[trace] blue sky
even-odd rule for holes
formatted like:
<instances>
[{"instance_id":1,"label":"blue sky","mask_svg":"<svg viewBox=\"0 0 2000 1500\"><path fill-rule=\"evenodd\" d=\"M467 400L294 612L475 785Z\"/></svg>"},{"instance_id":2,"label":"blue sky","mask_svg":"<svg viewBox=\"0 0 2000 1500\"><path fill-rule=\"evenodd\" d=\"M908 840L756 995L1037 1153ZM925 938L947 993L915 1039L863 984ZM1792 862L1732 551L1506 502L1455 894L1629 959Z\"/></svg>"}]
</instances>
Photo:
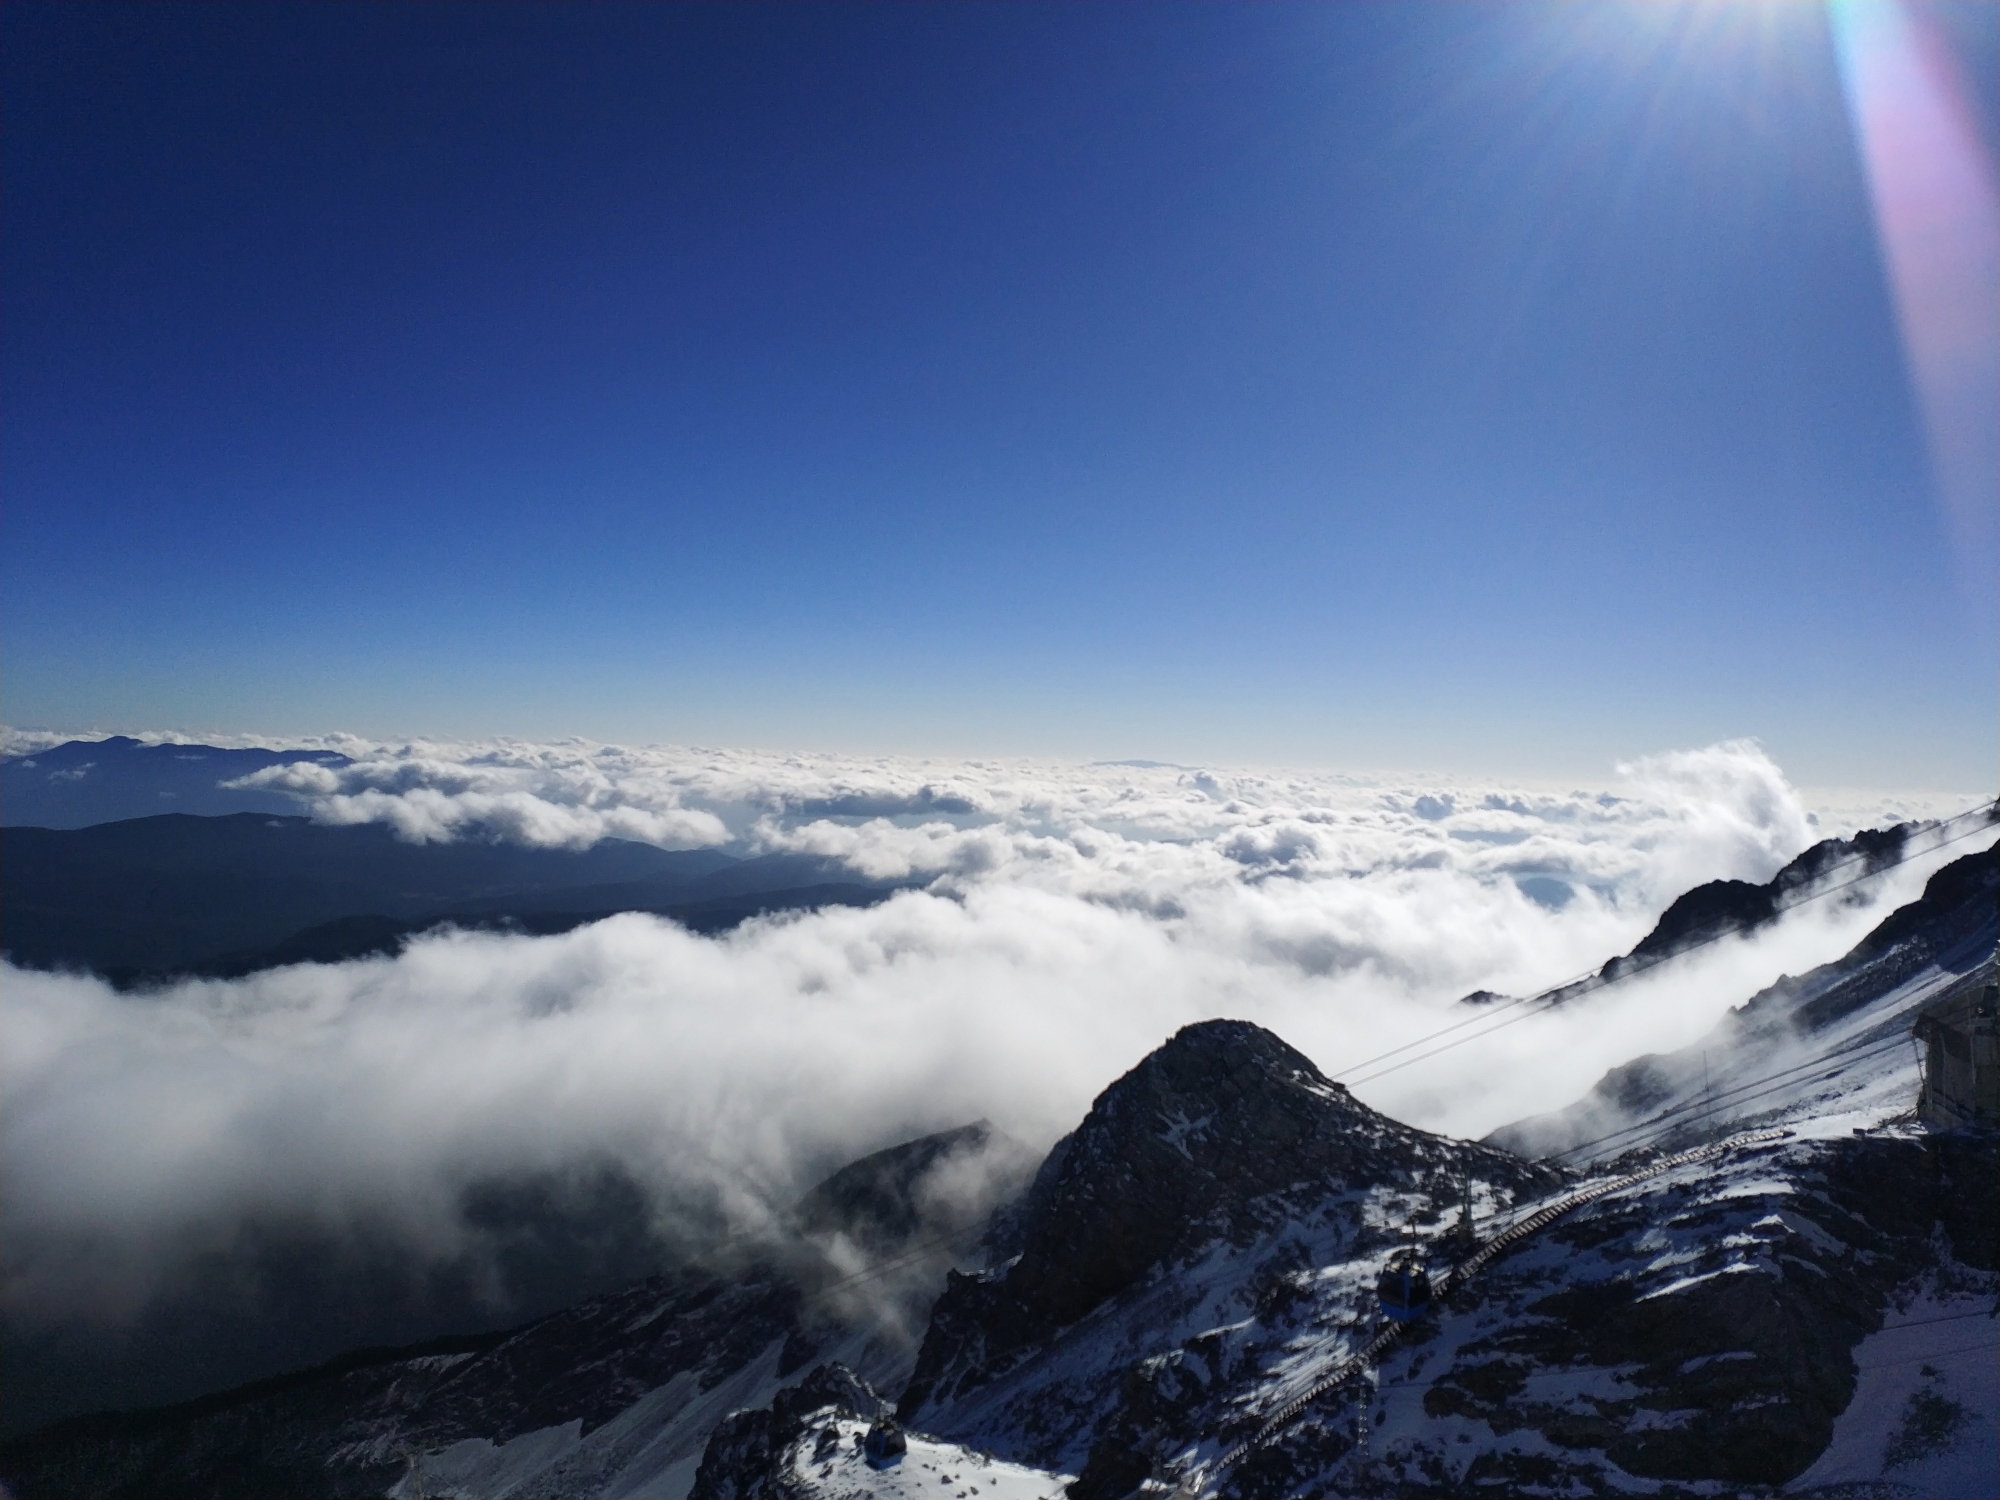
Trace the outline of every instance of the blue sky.
<instances>
[{"instance_id":1,"label":"blue sky","mask_svg":"<svg viewBox=\"0 0 2000 1500\"><path fill-rule=\"evenodd\" d=\"M1 714L16 726L549 735L960 753L1034 752L1584 775L1623 755L1750 734L1803 781L1989 789L2000 701L1991 558L1951 532L1937 498L1824 15L1813 5L6 6L0 13ZM2000 79L2000 8L1970 4L1924 12L1978 87ZM2000 110L1974 99L1989 150Z\"/></svg>"}]
</instances>

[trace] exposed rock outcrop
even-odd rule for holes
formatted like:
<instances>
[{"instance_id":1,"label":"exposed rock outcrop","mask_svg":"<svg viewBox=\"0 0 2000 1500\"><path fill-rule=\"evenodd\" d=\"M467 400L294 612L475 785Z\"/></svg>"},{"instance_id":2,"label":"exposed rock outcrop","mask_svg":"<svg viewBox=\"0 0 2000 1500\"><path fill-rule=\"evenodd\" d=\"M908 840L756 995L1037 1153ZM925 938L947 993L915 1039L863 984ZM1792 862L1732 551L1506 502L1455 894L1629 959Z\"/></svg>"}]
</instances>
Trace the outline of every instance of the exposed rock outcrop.
<instances>
[{"instance_id":1,"label":"exposed rock outcrop","mask_svg":"<svg viewBox=\"0 0 2000 1500\"><path fill-rule=\"evenodd\" d=\"M1599 975L1607 980L1731 933L1746 934L1765 925L1831 875L1847 881L1880 872L1899 861L1909 840L1923 825L1904 823L1885 829L1861 831L1849 839L1828 839L1811 846L1761 885L1735 880L1710 881L1687 891L1668 907L1649 934L1627 954L1606 962Z\"/></svg>"},{"instance_id":2,"label":"exposed rock outcrop","mask_svg":"<svg viewBox=\"0 0 2000 1500\"><path fill-rule=\"evenodd\" d=\"M1244 1246L1345 1194L1391 1185L1410 1188L1469 1175L1507 1192L1543 1190L1561 1179L1502 1152L1440 1137L1400 1124L1361 1104L1275 1035L1249 1022L1221 1020L1189 1025L1099 1095L1085 1121L1050 1154L1021 1211L1019 1254L1004 1270L988 1276L951 1276L899 1409L912 1416L936 1399L968 1392L1011 1357L1161 1269L1223 1242Z\"/></svg>"},{"instance_id":3,"label":"exposed rock outcrop","mask_svg":"<svg viewBox=\"0 0 2000 1500\"><path fill-rule=\"evenodd\" d=\"M688 1500L791 1500L796 1488L788 1482L784 1457L788 1448L815 1427L832 1445L841 1441L836 1423L843 1419L878 1419L888 1411L888 1404L861 1378L838 1361L816 1367L802 1382L778 1393L767 1408L743 1410L729 1414L709 1437Z\"/></svg>"}]
</instances>

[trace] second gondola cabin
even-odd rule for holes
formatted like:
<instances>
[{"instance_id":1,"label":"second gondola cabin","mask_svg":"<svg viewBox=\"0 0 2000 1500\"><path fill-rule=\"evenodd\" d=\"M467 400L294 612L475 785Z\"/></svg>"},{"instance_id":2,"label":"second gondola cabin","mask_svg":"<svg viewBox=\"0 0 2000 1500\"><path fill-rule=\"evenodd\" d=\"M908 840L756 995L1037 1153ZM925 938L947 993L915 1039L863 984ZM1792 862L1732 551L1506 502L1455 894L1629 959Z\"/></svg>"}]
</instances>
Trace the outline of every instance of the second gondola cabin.
<instances>
[{"instance_id":1,"label":"second gondola cabin","mask_svg":"<svg viewBox=\"0 0 2000 1500\"><path fill-rule=\"evenodd\" d=\"M1431 1299L1431 1287L1421 1254L1412 1250L1403 1250L1393 1256L1378 1280L1378 1298L1383 1315L1393 1321L1403 1323L1415 1321L1428 1310Z\"/></svg>"}]
</instances>

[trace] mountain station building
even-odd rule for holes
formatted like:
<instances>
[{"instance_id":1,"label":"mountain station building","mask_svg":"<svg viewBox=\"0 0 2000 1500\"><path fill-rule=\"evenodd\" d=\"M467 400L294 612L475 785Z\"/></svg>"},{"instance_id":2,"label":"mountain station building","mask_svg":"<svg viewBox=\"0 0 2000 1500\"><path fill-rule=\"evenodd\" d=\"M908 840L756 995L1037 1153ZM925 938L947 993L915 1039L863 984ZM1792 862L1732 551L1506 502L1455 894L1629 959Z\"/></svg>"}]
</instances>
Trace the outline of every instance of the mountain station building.
<instances>
[{"instance_id":1,"label":"mountain station building","mask_svg":"<svg viewBox=\"0 0 2000 1500\"><path fill-rule=\"evenodd\" d=\"M1925 1048L1923 1081L1918 1113L1927 1122L1945 1129L2000 1126L2000 977L1983 986L1940 1000L1920 1013L1914 1033Z\"/></svg>"}]
</instances>

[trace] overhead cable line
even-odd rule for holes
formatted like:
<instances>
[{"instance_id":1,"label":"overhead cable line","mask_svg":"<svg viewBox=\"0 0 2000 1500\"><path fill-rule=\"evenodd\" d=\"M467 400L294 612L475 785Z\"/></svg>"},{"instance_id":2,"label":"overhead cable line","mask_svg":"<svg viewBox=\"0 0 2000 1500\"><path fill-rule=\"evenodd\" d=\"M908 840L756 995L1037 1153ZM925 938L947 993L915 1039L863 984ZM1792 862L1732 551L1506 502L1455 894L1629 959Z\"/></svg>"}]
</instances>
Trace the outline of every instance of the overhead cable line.
<instances>
[{"instance_id":1,"label":"overhead cable line","mask_svg":"<svg viewBox=\"0 0 2000 1500\"><path fill-rule=\"evenodd\" d=\"M1555 1160L1604 1145L1631 1134L1651 1135L1663 1127L1674 1128L1687 1123L1687 1117L1715 1112L1715 1107L1729 1100L1738 1105L1747 1101L1735 1097L1763 1085L1839 1061L1839 1065L1828 1077L1836 1076L1855 1063L1902 1048L1903 1038L1899 1036L1870 1044L1858 1044L1745 1081L1728 1090L1690 1100L1674 1106L1646 1120L1570 1146L1536 1159ZM1638 1149L1637 1142L1619 1149Z\"/></svg>"},{"instance_id":2,"label":"overhead cable line","mask_svg":"<svg viewBox=\"0 0 2000 1500\"><path fill-rule=\"evenodd\" d=\"M1576 996L1565 992L1602 972L1593 971L1533 996L1510 1001L1492 1011L1455 1023L1329 1076L1355 1088L1475 1040L1483 1039L1522 1020L1555 1009ZM1823 887L1791 903L1784 910L1788 912L1876 877L1924 855L1928 855L1984 831L1983 826L1971 828L1839 884ZM1592 993L1639 977L1666 963L1683 957L1739 933L1732 930L1717 933L1617 973L1584 993ZM1353 1079L1349 1074L1510 1011L1518 1012L1495 1025ZM1997 804L1986 804L1959 817L1992 810Z\"/></svg>"},{"instance_id":3,"label":"overhead cable line","mask_svg":"<svg viewBox=\"0 0 2000 1500\"><path fill-rule=\"evenodd\" d=\"M1906 1328L1978 1318L1989 1319L1994 1315L1984 1310L1908 1322L1877 1330L1880 1335ZM1523 1376L1523 1384L1566 1378L1574 1380L1580 1376L1599 1373L1602 1367L1586 1367L1581 1369L1549 1370L1528 1373ZM1947 1353L1965 1351L1937 1350L1903 1359L1858 1364L1856 1369L1865 1370L1941 1356ZM1411 1374L1379 1382L1375 1390L1397 1389L1425 1383L1424 1376ZM1442 1374L1431 1378L1429 1383L1435 1384L1449 1374L1448 1370ZM1993 1347L1988 1344L1964 1346L1968 1349L1983 1349Z\"/></svg>"},{"instance_id":4,"label":"overhead cable line","mask_svg":"<svg viewBox=\"0 0 2000 1500\"><path fill-rule=\"evenodd\" d=\"M1711 1160L1733 1151L1762 1148L1790 1135L1789 1131L1767 1130L1688 1150L1660 1159L1635 1171L1580 1187L1545 1205L1497 1235L1449 1273L1438 1286L1438 1297L1446 1297L1476 1276L1493 1258L1580 1207L1686 1165ZM1223 1474L1254 1451L1274 1444L1317 1400L1340 1391L1376 1363L1409 1329L1411 1324L1396 1322L1383 1329L1365 1346L1336 1363L1330 1372L1281 1406L1252 1435L1218 1456L1211 1465L1184 1478L1176 1493L1180 1500L1192 1500L1210 1490Z\"/></svg>"},{"instance_id":5,"label":"overhead cable line","mask_svg":"<svg viewBox=\"0 0 2000 1500\"><path fill-rule=\"evenodd\" d=\"M808 1293L807 1301L821 1300L835 1292L856 1284L876 1279L902 1266L921 1259L931 1251L969 1239L984 1233L987 1225L980 1223L920 1244L887 1261L880 1262L863 1271L855 1273Z\"/></svg>"},{"instance_id":6,"label":"overhead cable line","mask_svg":"<svg viewBox=\"0 0 2000 1500\"><path fill-rule=\"evenodd\" d=\"M1329 1076L1337 1080L1442 1036L1523 1005L1528 1005L1602 976L1602 965L1595 969L1586 970L1532 995L1518 998L1349 1066ZM1601 988L1650 971L1654 967L1736 934L1721 931L1669 953L1645 960L1640 966L1625 970L1595 988ZM1786 907L1786 911L1898 867L1919 855L1908 854L1864 872L1853 881L1815 891ZM1989 822L2000 813L2000 798L1942 819L1934 826L1940 831L1959 821L1985 813ZM1872 857L1864 852L1849 856L1822 870L1820 878ZM1980 831L1975 828L1930 846L1923 853L1933 852Z\"/></svg>"},{"instance_id":7,"label":"overhead cable line","mask_svg":"<svg viewBox=\"0 0 2000 1500\"><path fill-rule=\"evenodd\" d=\"M1887 1361L1880 1361L1857 1365L1857 1370L1868 1370L1924 1362L1953 1354L1992 1351L2000 1346L1993 1343L1979 1343L1930 1351L1926 1353ZM1991 1314L1978 1314L1974 1316L1987 1317Z\"/></svg>"}]
</instances>

